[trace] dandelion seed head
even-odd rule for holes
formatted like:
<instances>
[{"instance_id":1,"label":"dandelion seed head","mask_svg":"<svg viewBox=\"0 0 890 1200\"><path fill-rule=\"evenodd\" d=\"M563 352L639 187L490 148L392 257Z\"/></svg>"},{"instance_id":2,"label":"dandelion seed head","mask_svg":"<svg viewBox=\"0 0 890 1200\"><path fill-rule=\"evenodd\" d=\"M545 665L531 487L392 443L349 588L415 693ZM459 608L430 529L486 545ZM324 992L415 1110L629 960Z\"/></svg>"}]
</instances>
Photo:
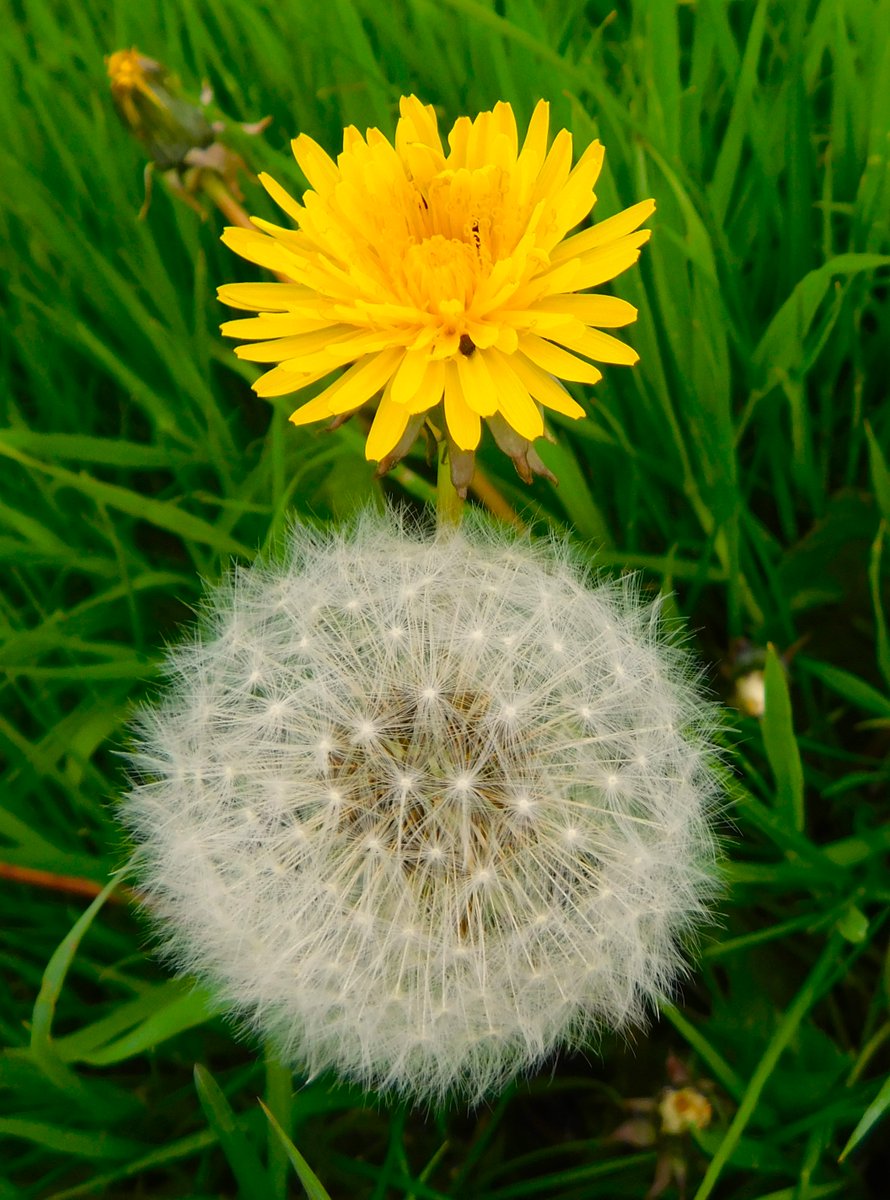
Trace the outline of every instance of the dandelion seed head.
<instances>
[{"instance_id":1,"label":"dandelion seed head","mask_svg":"<svg viewBox=\"0 0 890 1200\"><path fill-rule=\"evenodd\" d=\"M326 534L295 527L284 560L239 570L211 596L203 634L169 653L169 691L139 722L132 762L138 774L121 812L141 849L142 877L171 960L210 983L233 1012L275 1042L283 1059L308 1074L325 1069L429 1103L454 1092L473 1102L563 1046L587 1045L600 1031L639 1022L684 969L682 947L714 889L714 845L709 821L717 795L708 738L714 720L684 655L659 632L656 613L638 600L632 583L592 583L561 544L539 545L472 519L457 533L424 536L393 515L365 515L346 531ZM424 596L409 620L392 620L411 590ZM244 689L256 662L264 663L262 692Z\"/></svg>"}]
</instances>

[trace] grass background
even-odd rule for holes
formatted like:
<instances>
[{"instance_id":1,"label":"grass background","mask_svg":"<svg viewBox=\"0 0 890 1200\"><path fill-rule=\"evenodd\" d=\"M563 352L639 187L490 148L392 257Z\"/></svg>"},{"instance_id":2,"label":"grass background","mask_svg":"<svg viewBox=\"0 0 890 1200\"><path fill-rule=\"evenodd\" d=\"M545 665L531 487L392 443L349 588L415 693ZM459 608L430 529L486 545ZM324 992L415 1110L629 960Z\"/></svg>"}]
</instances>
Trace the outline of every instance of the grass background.
<instances>
[{"instance_id":1,"label":"grass background","mask_svg":"<svg viewBox=\"0 0 890 1200\"><path fill-rule=\"evenodd\" d=\"M294 514L326 522L383 493L417 502L430 497L433 474L419 452L382 484L372 482L354 422L335 435L287 426L288 399L272 407L249 392L250 371L219 338L215 284L254 273L218 244L219 214L202 221L158 186L147 220L139 222L143 158L113 114L102 55L130 44L170 65L193 95L209 79L220 109L237 121L273 117L262 140L231 136L251 162L299 192L303 183L286 147L300 129L336 152L344 123L393 130L399 94L415 91L440 110L440 125L508 98L524 123L541 95L583 143L599 135L608 147L598 215L653 194L659 201L650 248L615 290L641 308L631 336L643 359L635 370L609 369L586 422L552 421L558 442L541 450L562 483L525 488L489 443L480 452L486 477L527 520L568 526L606 569L638 568L650 589L672 591L717 693L729 691L735 638L796 651L786 680L775 653L768 661L766 718L731 717L733 820L720 925L705 935L698 971L649 1032L558 1064L474 1112L411 1113L325 1079L304 1086L255 1045L237 1041L208 998L158 969L140 915L112 897L104 903L0 877L0 1199L146 1196L280 1198L301 1194L288 1151L256 1102L261 1096L333 1197L495 1200L644 1197L658 1154L609 1141L628 1098L658 1095L671 1052L714 1086L712 1126L670 1148L689 1164L689 1196L766 1200L881 1196L890 1170L886 1149L870 1131L889 1103L888 831L890 415L887 405L890 7L884 0L639 0L407 0L391 5L364 0L201 0L176 6L158 0L0 0L0 285L3 295L0 461L1 860L7 877L23 869L75 875L102 885L126 854L113 818L128 714L151 687L159 649L231 557L249 558ZM272 217L265 193L246 181L248 210Z\"/></svg>"}]
</instances>

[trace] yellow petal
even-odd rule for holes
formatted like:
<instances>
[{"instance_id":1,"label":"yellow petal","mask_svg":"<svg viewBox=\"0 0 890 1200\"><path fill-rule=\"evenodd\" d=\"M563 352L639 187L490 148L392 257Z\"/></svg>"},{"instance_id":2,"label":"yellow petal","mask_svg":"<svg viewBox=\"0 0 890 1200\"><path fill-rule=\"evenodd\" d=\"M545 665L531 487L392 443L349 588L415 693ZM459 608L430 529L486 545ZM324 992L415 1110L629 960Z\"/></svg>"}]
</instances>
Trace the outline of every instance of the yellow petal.
<instances>
[{"instance_id":1,"label":"yellow petal","mask_svg":"<svg viewBox=\"0 0 890 1200\"><path fill-rule=\"evenodd\" d=\"M533 190L533 198L540 199L550 197L564 187L571 171L573 139L571 133L563 128L556 136L539 174Z\"/></svg>"},{"instance_id":2,"label":"yellow petal","mask_svg":"<svg viewBox=\"0 0 890 1200\"><path fill-rule=\"evenodd\" d=\"M561 330L550 331L546 335L548 339L596 361L615 364L634 365L639 361L639 355L634 349L613 336L594 329L585 329L581 332L576 332L574 328L566 326Z\"/></svg>"},{"instance_id":3,"label":"yellow petal","mask_svg":"<svg viewBox=\"0 0 890 1200\"><path fill-rule=\"evenodd\" d=\"M413 142L405 145L401 151L400 156L408 176L415 189L427 190L435 176L445 169L445 161L442 153L420 142ZM425 200L415 194L414 205L423 207Z\"/></svg>"},{"instance_id":4,"label":"yellow petal","mask_svg":"<svg viewBox=\"0 0 890 1200\"><path fill-rule=\"evenodd\" d=\"M338 340L332 339L315 353L308 353L292 359L283 359L282 364L285 368L294 371L311 372L318 371L325 373L337 367L354 361L365 355L375 354L392 349L393 335L387 331L372 331L366 332L351 330L349 336L344 336ZM399 348L400 355L404 352L404 348Z\"/></svg>"},{"instance_id":5,"label":"yellow petal","mask_svg":"<svg viewBox=\"0 0 890 1200\"><path fill-rule=\"evenodd\" d=\"M257 340L295 336L303 334L331 328L335 322L289 313L266 313L256 317L232 320L222 323L220 327L222 336Z\"/></svg>"},{"instance_id":6,"label":"yellow petal","mask_svg":"<svg viewBox=\"0 0 890 1200\"><path fill-rule=\"evenodd\" d=\"M270 235L276 241L299 258L303 258L312 247L305 234L299 230L287 228L260 217L253 216L250 221L259 230Z\"/></svg>"},{"instance_id":7,"label":"yellow petal","mask_svg":"<svg viewBox=\"0 0 890 1200\"><path fill-rule=\"evenodd\" d=\"M258 176L259 181L272 199L286 214L299 224L301 215L303 211L302 207L281 185L265 172L261 172Z\"/></svg>"},{"instance_id":8,"label":"yellow petal","mask_svg":"<svg viewBox=\"0 0 890 1200\"><path fill-rule=\"evenodd\" d=\"M289 394L302 389L323 378L331 373L330 369L314 373L296 373L285 369L280 366L276 366L259 377L252 385L254 391L260 398L269 398Z\"/></svg>"},{"instance_id":9,"label":"yellow petal","mask_svg":"<svg viewBox=\"0 0 890 1200\"><path fill-rule=\"evenodd\" d=\"M519 331L532 332L544 337L548 336L548 330L565 324L568 318L565 312L549 312L540 307L542 302L538 302L533 308L518 310L504 309L498 315L504 329L509 329L513 335L513 345L503 345L499 343L497 348L513 354L519 345L516 341Z\"/></svg>"},{"instance_id":10,"label":"yellow petal","mask_svg":"<svg viewBox=\"0 0 890 1200\"><path fill-rule=\"evenodd\" d=\"M428 410L436 405L442 399L445 377L445 362L441 360L429 360L425 374L414 396L405 406L410 414L414 414Z\"/></svg>"},{"instance_id":11,"label":"yellow petal","mask_svg":"<svg viewBox=\"0 0 890 1200\"><path fill-rule=\"evenodd\" d=\"M508 325L503 324L499 330L498 340L495 344L495 348L507 354L514 354L518 348L518 335L516 330Z\"/></svg>"},{"instance_id":12,"label":"yellow petal","mask_svg":"<svg viewBox=\"0 0 890 1200\"><path fill-rule=\"evenodd\" d=\"M326 393L322 392L320 396L313 398L290 415L289 421L298 426L326 419L333 415L325 398Z\"/></svg>"},{"instance_id":13,"label":"yellow petal","mask_svg":"<svg viewBox=\"0 0 890 1200\"><path fill-rule=\"evenodd\" d=\"M405 144L412 142L419 142L442 154L442 146L438 131L436 114L432 105L425 105L414 95L400 98L400 119L397 125L395 143L400 155Z\"/></svg>"},{"instance_id":14,"label":"yellow petal","mask_svg":"<svg viewBox=\"0 0 890 1200\"><path fill-rule=\"evenodd\" d=\"M512 106L500 101L493 111L480 113L471 123L467 140L465 165L474 170L497 167L505 171L511 171L515 165L518 140Z\"/></svg>"},{"instance_id":15,"label":"yellow petal","mask_svg":"<svg viewBox=\"0 0 890 1200\"><path fill-rule=\"evenodd\" d=\"M576 286L576 280L580 274L580 265L578 259L573 259L539 276L524 287L516 290L510 300L510 307L518 309L533 308L541 297L573 291Z\"/></svg>"},{"instance_id":16,"label":"yellow petal","mask_svg":"<svg viewBox=\"0 0 890 1200\"><path fill-rule=\"evenodd\" d=\"M497 411L498 405L496 390L486 366L486 359L482 351L477 349L469 355L458 352L453 361L456 367L462 393L467 404L476 413L482 416L488 416Z\"/></svg>"},{"instance_id":17,"label":"yellow petal","mask_svg":"<svg viewBox=\"0 0 890 1200\"><path fill-rule=\"evenodd\" d=\"M339 180L339 170L334 162L321 146L306 134L302 134L292 140L291 145L294 156L310 186L318 195L325 196L330 192Z\"/></svg>"},{"instance_id":18,"label":"yellow petal","mask_svg":"<svg viewBox=\"0 0 890 1200\"><path fill-rule=\"evenodd\" d=\"M493 132L490 112L482 112L471 120L467 138L466 153L464 165L471 170L483 168L491 161L490 142Z\"/></svg>"},{"instance_id":19,"label":"yellow petal","mask_svg":"<svg viewBox=\"0 0 890 1200\"><path fill-rule=\"evenodd\" d=\"M343 150L344 154L349 155L360 145L364 143L364 139L361 133L356 126L351 125L344 128L343 141Z\"/></svg>"},{"instance_id":20,"label":"yellow petal","mask_svg":"<svg viewBox=\"0 0 890 1200\"><path fill-rule=\"evenodd\" d=\"M472 127L472 123L469 117L464 116L457 119L448 135L448 141L450 152L446 160L449 169L456 170L467 166L467 150Z\"/></svg>"},{"instance_id":21,"label":"yellow petal","mask_svg":"<svg viewBox=\"0 0 890 1200\"><path fill-rule=\"evenodd\" d=\"M495 351L488 351L485 356L496 392L498 409L506 421L523 437L531 441L542 435L544 431L543 419L537 406L529 394L528 390L512 368L512 359Z\"/></svg>"},{"instance_id":22,"label":"yellow petal","mask_svg":"<svg viewBox=\"0 0 890 1200\"><path fill-rule=\"evenodd\" d=\"M396 446L407 426L410 414L404 406L393 401L388 394L389 388L380 401L367 437L365 452L366 459L372 461L380 461Z\"/></svg>"},{"instance_id":23,"label":"yellow petal","mask_svg":"<svg viewBox=\"0 0 890 1200\"><path fill-rule=\"evenodd\" d=\"M386 384L398 365L404 353L403 348L391 348L380 353L364 355L316 398L319 402L324 401L331 416L356 409Z\"/></svg>"},{"instance_id":24,"label":"yellow petal","mask_svg":"<svg viewBox=\"0 0 890 1200\"><path fill-rule=\"evenodd\" d=\"M639 258L640 248L651 236L651 230L642 230L618 240L593 249L581 256L562 260L551 269L517 292L512 301L518 307L530 306L540 297L594 287L614 278L636 262Z\"/></svg>"},{"instance_id":25,"label":"yellow petal","mask_svg":"<svg viewBox=\"0 0 890 1200\"><path fill-rule=\"evenodd\" d=\"M529 192L534 181L537 177L545 159L549 134L549 103L541 99L535 107L522 148L518 157L517 166L521 192L524 196Z\"/></svg>"},{"instance_id":26,"label":"yellow petal","mask_svg":"<svg viewBox=\"0 0 890 1200\"><path fill-rule=\"evenodd\" d=\"M559 245L552 253L551 261L554 265L565 260L585 253L590 250L610 242L615 242L636 230L655 211L655 201L650 199L641 202L603 221L597 223Z\"/></svg>"},{"instance_id":27,"label":"yellow petal","mask_svg":"<svg viewBox=\"0 0 890 1200\"><path fill-rule=\"evenodd\" d=\"M282 246L279 242L263 233L238 227L229 227L224 230L221 240L234 252L249 261L294 278L299 276L303 262Z\"/></svg>"},{"instance_id":28,"label":"yellow petal","mask_svg":"<svg viewBox=\"0 0 890 1200\"><path fill-rule=\"evenodd\" d=\"M444 400L445 414L448 430L460 450L474 450L478 444L481 434L481 423L478 415L469 408L463 395L457 369L452 359L445 363Z\"/></svg>"},{"instance_id":29,"label":"yellow petal","mask_svg":"<svg viewBox=\"0 0 890 1200\"><path fill-rule=\"evenodd\" d=\"M518 151L518 133L515 115L511 104L503 101L498 101L495 106L493 112L496 130L498 134L506 137L510 155L509 160L511 166L516 162Z\"/></svg>"},{"instance_id":30,"label":"yellow petal","mask_svg":"<svg viewBox=\"0 0 890 1200\"><path fill-rule=\"evenodd\" d=\"M235 352L238 357L244 360L257 363L295 363L287 369L293 370L299 365L297 360L307 359L306 371L312 369L310 357L329 346L337 344L338 340L346 337L353 332L348 325L331 325L316 331L295 336L281 337L270 341L236 347ZM332 360L330 370L336 364Z\"/></svg>"},{"instance_id":31,"label":"yellow petal","mask_svg":"<svg viewBox=\"0 0 890 1200\"><path fill-rule=\"evenodd\" d=\"M580 293L548 296L539 301L535 308L549 314L559 314L573 317L588 325L603 328L618 328L631 323L637 319L638 310L626 301L617 297L605 295Z\"/></svg>"},{"instance_id":32,"label":"yellow petal","mask_svg":"<svg viewBox=\"0 0 890 1200\"><path fill-rule=\"evenodd\" d=\"M285 311L290 307L302 306L308 301L317 303L317 295L312 289L296 284L274 283L237 283L219 286L217 293L218 299L229 307L247 310Z\"/></svg>"},{"instance_id":33,"label":"yellow petal","mask_svg":"<svg viewBox=\"0 0 890 1200\"><path fill-rule=\"evenodd\" d=\"M595 201L593 189L601 170L604 158L604 149L598 141L588 147L569 176L565 184L554 198L555 219L553 227L544 243L544 249L549 250L585 217L591 210Z\"/></svg>"},{"instance_id":34,"label":"yellow petal","mask_svg":"<svg viewBox=\"0 0 890 1200\"><path fill-rule=\"evenodd\" d=\"M638 261L641 246L647 242L651 235L651 230L643 230L611 243L592 250L575 260L578 265L578 272L572 290L579 291L596 286L613 279Z\"/></svg>"},{"instance_id":35,"label":"yellow petal","mask_svg":"<svg viewBox=\"0 0 890 1200\"><path fill-rule=\"evenodd\" d=\"M575 419L584 416L584 410L554 378L521 354L515 354L510 360L510 365L535 400L546 407Z\"/></svg>"},{"instance_id":36,"label":"yellow petal","mask_svg":"<svg viewBox=\"0 0 890 1200\"><path fill-rule=\"evenodd\" d=\"M466 331L475 345L479 349L486 349L498 342L500 335L499 323L491 322L484 324L471 320L466 320Z\"/></svg>"},{"instance_id":37,"label":"yellow petal","mask_svg":"<svg viewBox=\"0 0 890 1200\"><path fill-rule=\"evenodd\" d=\"M533 334L525 334L519 338L519 351L547 373L567 380L595 384L602 378L602 374L596 368L564 350Z\"/></svg>"},{"instance_id":38,"label":"yellow petal","mask_svg":"<svg viewBox=\"0 0 890 1200\"><path fill-rule=\"evenodd\" d=\"M407 351L393 379L392 388L392 398L397 404L408 405L415 398L426 373L429 356L428 351Z\"/></svg>"}]
</instances>

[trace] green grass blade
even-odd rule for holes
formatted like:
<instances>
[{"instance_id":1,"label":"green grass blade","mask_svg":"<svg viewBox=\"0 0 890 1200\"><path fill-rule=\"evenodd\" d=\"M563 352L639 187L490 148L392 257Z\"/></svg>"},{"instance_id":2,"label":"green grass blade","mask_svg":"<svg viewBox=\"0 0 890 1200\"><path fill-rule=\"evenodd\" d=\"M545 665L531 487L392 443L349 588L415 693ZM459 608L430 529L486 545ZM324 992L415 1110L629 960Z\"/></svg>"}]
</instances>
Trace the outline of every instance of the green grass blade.
<instances>
[{"instance_id":1,"label":"green grass blade","mask_svg":"<svg viewBox=\"0 0 890 1200\"><path fill-rule=\"evenodd\" d=\"M44 1122L15 1118L0 1117L0 1136L24 1139L53 1152L88 1159L119 1159L144 1152L145 1146L133 1140L111 1136L101 1130L78 1131L68 1126L54 1125Z\"/></svg>"},{"instance_id":2,"label":"green grass blade","mask_svg":"<svg viewBox=\"0 0 890 1200\"><path fill-rule=\"evenodd\" d=\"M201 1026L214 1017L218 1010L211 997L201 989L192 989L186 995L176 994L164 1004L166 992L162 993L160 1006L123 1037L98 1049L83 1051L80 1056L81 1061L97 1066L105 1066L124 1061L142 1053L188 1030Z\"/></svg>"},{"instance_id":3,"label":"green grass blade","mask_svg":"<svg viewBox=\"0 0 890 1200\"><path fill-rule=\"evenodd\" d=\"M864 1140L872 1131L887 1115L890 1110L890 1076L884 1082L875 1098L863 1114L849 1138L842 1151L838 1161L843 1162Z\"/></svg>"},{"instance_id":4,"label":"green grass blade","mask_svg":"<svg viewBox=\"0 0 890 1200\"><path fill-rule=\"evenodd\" d=\"M875 615L876 639L876 655L878 667L886 683L890 686L890 636L883 604L881 563L884 538L888 528L888 521L883 518L871 550L869 565L869 579L872 599Z\"/></svg>"},{"instance_id":5,"label":"green grass blade","mask_svg":"<svg viewBox=\"0 0 890 1200\"><path fill-rule=\"evenodd\" d=\"M38 1059L53 1057L52 1036L52 1025L58 1000L69 969L82 940L105 903L128 868L124 867L116 873L79 918L53 954L45 969L40 991L34 1006L31 1029L31 1050Z\"/></svg>"},{"instance_id":6,"label":"green grass blade","mask_svg":"<svg viewBox=\"0 0 890 1200\"><path fill-rule=\"evenodd\" d=\"M269 1109L260 1101L261 1105L272 1128L280 1142L309 1200L331 1200L329 1195L306 1161L290 1140Z\"/></svg>"},{"instance_id":7,"label":"green grass blade","mask_svg":"<svg viewBox=\"0 0 890 1200\"><path fill-rule=\"evenodd\" d=\"M869 463L872 483L883 520L890 523L890 469L887 465L885 457L870 424L866 421L865 428L868 443Z\"/></svg>"},{"instance_id":8,"label":"green grass blade","mask_svg":"<svg viewBox=\"0 0 890 1200\"><path fill-rule=\"evenodd\" d=\"M795 660L795 664L807 674L817 678L838 695L865 711L879 717L890 717L890 696L884 694L849 671L799 655Z\"/></svg>"},{"instance_id":9,"label":"green grass blade","mask_svg":"<svg viewBox=\"0 0 890 1200\"><path fill-rule=\"evenodd\" d=\"M240 1195L245 1200L267 1200L271 1194L271 1185L256 1151L239 1127L236 1117L223 1092L209 1071L200 1064L196 1064L194 1070L195 1086L208 1123L215 1134L238 1183Z\"/></svg>"}]
</instances>

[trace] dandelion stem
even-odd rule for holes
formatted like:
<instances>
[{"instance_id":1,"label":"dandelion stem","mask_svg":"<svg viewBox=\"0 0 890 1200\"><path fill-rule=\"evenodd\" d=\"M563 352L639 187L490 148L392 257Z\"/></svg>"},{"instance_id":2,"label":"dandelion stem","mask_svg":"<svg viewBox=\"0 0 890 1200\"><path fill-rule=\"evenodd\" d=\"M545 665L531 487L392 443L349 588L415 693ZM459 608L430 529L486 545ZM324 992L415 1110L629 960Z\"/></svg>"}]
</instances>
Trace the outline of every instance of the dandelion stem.
<instances>
[{"instance_id":1,"label":"dandelion stem","mask_svg":"<svg viewBox=\"0 0 890 1200\"><path fill-rule=\"evenodd\" d=\"M440 528L451 526L456 527L460 525L464 500L453 483L451 475L451 466L447 440L441 436L438 445L438 463L436 504L437 524Z\"/></svg>"},{"instance_id":2,"label":"dandelion stem","mask_svg":"<svg viewBox=\"0 0 890 1200\"><path fill-rule=\"evenodd\" d=\"M243 206L232 196L231 192L222 179L212 171L206 170L202 172L200 184L201 189L214 203L229 221L244 228L251 230L256 229Z\"/></svg>"},{"instance_id":3,"label":"dandelion stem","mask_svg":"<svg viewBox=\"0 0 890 1200\"><path fill-rule=\"evenodd\" d=\"M274 1046L270 1043L266 1048L265 1064L266 1068L266 1100L268 1111L272 1113L288 1137L292 1136L293 1116L293 1074L280 1060ZM268 1169L272 1184L272 1195L269 1199L286 1198L288 1190L289 1163L283 1145L271 1123L268 1130Z\"/></svg>"}]
</instances>

